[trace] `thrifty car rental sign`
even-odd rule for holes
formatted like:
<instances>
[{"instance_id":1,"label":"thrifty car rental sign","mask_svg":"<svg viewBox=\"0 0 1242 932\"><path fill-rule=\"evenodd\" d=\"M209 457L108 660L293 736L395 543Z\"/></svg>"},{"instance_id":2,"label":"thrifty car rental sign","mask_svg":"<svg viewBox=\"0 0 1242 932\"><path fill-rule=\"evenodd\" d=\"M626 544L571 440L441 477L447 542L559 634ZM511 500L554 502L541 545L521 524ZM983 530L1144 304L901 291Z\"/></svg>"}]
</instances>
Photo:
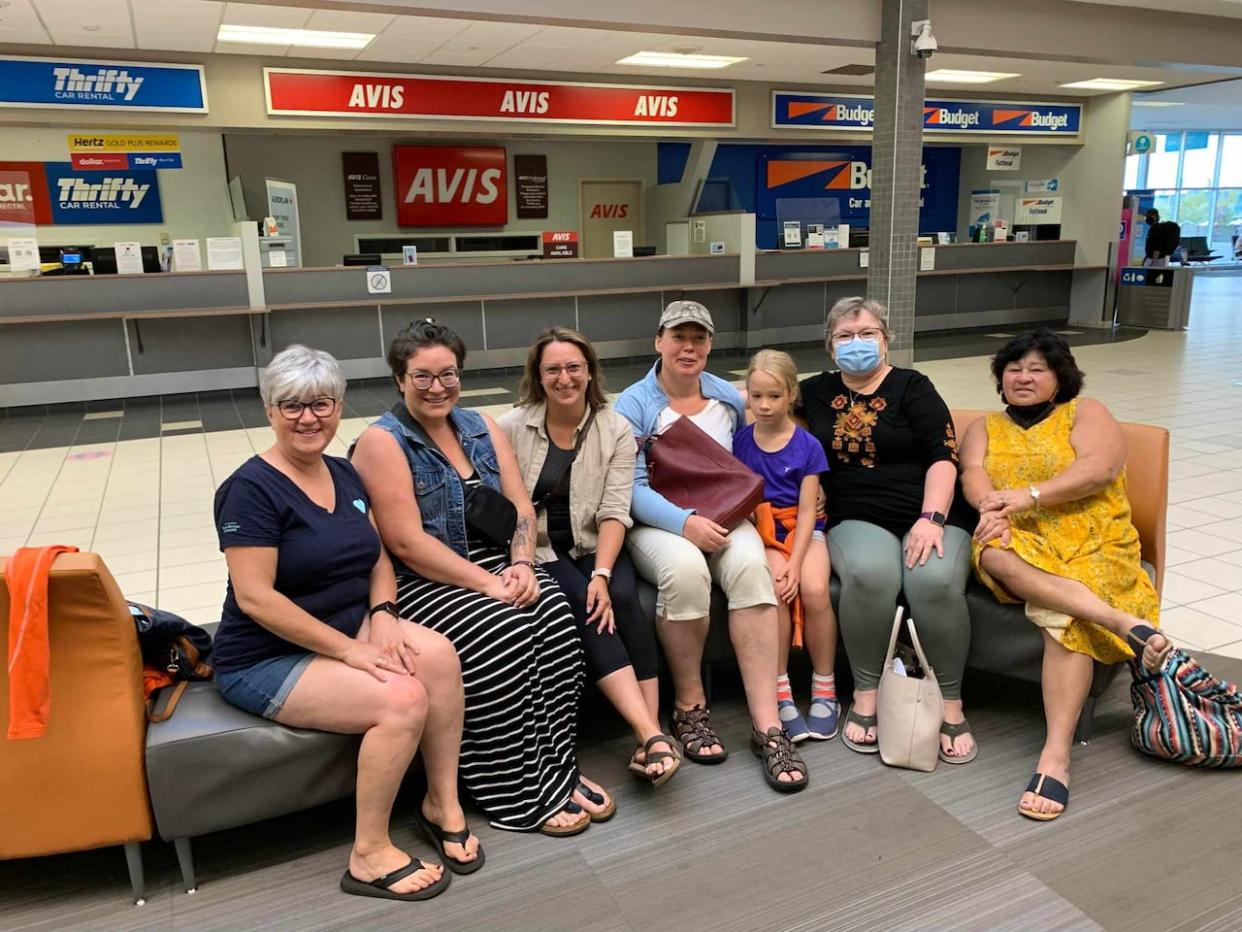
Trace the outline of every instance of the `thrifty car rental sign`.
<instances>
[{"instance_id":1,"label":"thrifty car rental sign","mask_svg":"<svg viewBox=\"0 0 1242 932\"><path fill-rule=\"evenodd\" d=\"M0 107L51 108L206 113L208 108L203 66L161 63L70 60L0 56Z\"/></svg>"},{"instance_id":2,"label":"thrifty car rental sign","mask_svg":"<svg viewBox=\"0 0 1242 932\"><path fill-rule=\"evenodd\" d=\"M734 125L734 95L732 89L621 85L412 75L316 71L264 68L267 111L270 115L382 117L446 120L490 120L642 126L730 127Z\"/></svg>"}]
</instances>

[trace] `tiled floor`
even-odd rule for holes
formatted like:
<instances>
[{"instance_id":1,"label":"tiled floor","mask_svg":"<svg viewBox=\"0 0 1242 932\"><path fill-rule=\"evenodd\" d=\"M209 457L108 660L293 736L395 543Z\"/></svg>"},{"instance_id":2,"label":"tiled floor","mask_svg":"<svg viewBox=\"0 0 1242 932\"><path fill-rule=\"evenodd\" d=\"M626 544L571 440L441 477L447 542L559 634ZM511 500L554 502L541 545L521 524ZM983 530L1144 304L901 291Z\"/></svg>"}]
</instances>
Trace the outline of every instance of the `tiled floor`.
<instances>
[{"instance_id":1,"label":"tiled floor","mask_svg":"<svg viewBox=\"0 0 1242 932\"><path fill-rule=\"evenodd\" d=\"M212 527L213 491L243 460L270 445L270 433L253 392L129 401L122 409L112 402L94 403L84 417L82 408L10 413L0 424L0 554L24 545L67 543L101 552L128 598L151 602L200 623L217 620L227 572ZM1186 646L1242 657L1242 374L1235 365L1242 356L1242 278L1206 277L1198 282L1189 333L1153 333L1101 344L1099 334L1070 335L1079 363L1088 375L1087 393L1106 402L1119 418L1167 426L1172 436L1168 554L1163 620L1174 638ZM983 354L1003 338L979 334L971 338L920 338L918 367L933 379L951 407L994 408L997 403ZM382 384L367 384L350 389L347 414L331 452L341 455L369 421L392 402ZM516 380L510 375L469 384L470 389L494 389L470 396L470 403L494 414L506 409ZM646 367L630 365L609 368L610 388L623 387ZM807 369L823 364L818 350L799 349L795 358ZM723 375L741 367L744 362L738 356L713 366Z\"/></svg>"}]
</instances>

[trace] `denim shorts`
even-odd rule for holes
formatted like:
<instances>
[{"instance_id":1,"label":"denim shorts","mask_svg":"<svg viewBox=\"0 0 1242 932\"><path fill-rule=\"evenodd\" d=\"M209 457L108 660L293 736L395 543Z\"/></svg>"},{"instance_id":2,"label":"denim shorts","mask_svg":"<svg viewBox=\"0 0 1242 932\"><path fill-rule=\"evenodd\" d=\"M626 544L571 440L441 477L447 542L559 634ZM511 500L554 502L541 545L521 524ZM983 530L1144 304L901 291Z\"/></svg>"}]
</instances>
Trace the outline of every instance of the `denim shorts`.
<instances>
[{"instance_id":1,"label":"denim shorts","mask_svg":"<svg viewBox=\"0 0 1242 932\"><path fill-rule=\"evenodd\" d=\"M243 710L270 720L277 716L298 680L316 655L310 651L267 659L243 670L218 673L215 678L218 690L226 701Z\"/></svg>"}]
</instances>

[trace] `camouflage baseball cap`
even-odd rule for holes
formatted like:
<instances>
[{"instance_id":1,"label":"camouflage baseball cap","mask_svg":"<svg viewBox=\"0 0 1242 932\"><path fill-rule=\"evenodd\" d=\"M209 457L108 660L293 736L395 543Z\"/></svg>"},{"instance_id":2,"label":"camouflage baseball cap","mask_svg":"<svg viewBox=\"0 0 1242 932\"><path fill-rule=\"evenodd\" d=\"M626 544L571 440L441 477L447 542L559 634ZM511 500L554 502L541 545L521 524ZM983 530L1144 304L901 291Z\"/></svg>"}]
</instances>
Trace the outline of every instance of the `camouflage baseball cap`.
<instances>
[{"instance_id":1,"label":"camouflage baseball cap","mask_svg":"<svg viewBox=\"0 0 1242 932\"><path fill-rule=\"evenodd\" d=\"M662 313L659 323L659 329L671 328L685 324L696 324L706 329L709 334L714 334L715 330L712 316L706 307L698 301L690 300L677 300L668 304Z\"/></svg>"}]
</instances>

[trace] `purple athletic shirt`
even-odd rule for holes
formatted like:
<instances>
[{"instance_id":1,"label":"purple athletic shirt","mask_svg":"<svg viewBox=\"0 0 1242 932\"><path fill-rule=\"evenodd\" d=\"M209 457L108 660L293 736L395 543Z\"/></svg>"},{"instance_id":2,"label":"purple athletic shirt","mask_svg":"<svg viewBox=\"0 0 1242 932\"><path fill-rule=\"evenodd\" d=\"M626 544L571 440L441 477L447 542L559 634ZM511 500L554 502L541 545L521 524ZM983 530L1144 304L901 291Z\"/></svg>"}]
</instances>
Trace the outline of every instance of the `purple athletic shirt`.
<instances>
[{"instance_id":1,"label":"purple athletic shirt","mask_svg":"<svg viewBox=\"0 0 1242 932\"><path fill-rule=\"evenodd\" d=\"M762 450L754 441L754 424L749 424L737 431L733 440L733 453L738 459L764 479L765 500L775 507L797 506L803 479L810 474L819 475L829 470L829 465L822 446L817 439L802 427L796 427L793 436L783 449L773 453ZM787 533L779 522L776 527L778 540L783 541ZM816 530L824 530L825 522L817 519Z\"/></svg>"}]
</instances>

